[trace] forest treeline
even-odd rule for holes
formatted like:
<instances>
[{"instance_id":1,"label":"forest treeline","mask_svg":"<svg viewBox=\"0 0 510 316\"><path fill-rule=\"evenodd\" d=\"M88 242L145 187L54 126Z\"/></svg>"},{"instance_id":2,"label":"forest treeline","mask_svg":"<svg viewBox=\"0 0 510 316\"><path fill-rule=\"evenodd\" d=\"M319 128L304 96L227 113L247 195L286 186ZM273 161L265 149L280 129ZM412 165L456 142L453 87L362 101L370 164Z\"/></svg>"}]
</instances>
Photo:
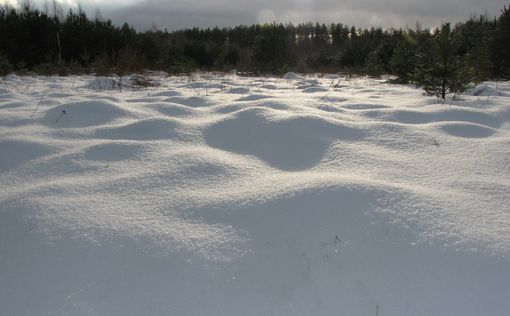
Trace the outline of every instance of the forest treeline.
<instances>
[{"instance_id":1,"label":"forest treeline","mask_svg":"<svg viewBox=\"0 0 510 316\"><path fill-rule=\"evenodd\" d=\"M420 76L422 85L443 75L463 79L481 80L510 77L510 9L505 7L499 17L474 16L465 22L452 25L446 23L436 29L428 29L417 26L413 29L384 29L377 27L363 29L338 23L328 25L316 23L290 24L272 24L201 29L195 28L169 32L158 30L139 32L126 23L121 26L114 25L111 20L102 18L99 14L92 18L80 9L64 11L54 0L52 8L39 9L26 4L18 8L4 6L0 8L0 73L4 74L10 71L33 71L44 74L57 73L124 73L141 71L145 69L163 70L173 74L197 70L235 70L257 73L281 73L286 71L307 72L350 72L369 75L393 74L402 82L414 81Z\"/></svg>"}]
</instances>

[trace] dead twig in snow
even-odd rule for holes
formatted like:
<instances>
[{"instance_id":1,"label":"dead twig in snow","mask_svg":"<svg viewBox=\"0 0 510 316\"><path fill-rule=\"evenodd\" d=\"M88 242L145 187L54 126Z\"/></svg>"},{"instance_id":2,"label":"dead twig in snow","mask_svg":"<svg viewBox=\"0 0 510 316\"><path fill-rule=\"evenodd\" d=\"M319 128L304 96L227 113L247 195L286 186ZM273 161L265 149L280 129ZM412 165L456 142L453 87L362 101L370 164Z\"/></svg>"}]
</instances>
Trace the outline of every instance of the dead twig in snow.
<instances>
[{"instance_id":1,"label":"dead twig in snow","mask_svg":"<svg viewBox=\"0 0 510 316\"><path fill-rule=\"evenodd\" d=\"M55 123L57 123L66 113L65 109L64 111L63 109L60 115L56 120Z\"/></svg>"}]
</instances>

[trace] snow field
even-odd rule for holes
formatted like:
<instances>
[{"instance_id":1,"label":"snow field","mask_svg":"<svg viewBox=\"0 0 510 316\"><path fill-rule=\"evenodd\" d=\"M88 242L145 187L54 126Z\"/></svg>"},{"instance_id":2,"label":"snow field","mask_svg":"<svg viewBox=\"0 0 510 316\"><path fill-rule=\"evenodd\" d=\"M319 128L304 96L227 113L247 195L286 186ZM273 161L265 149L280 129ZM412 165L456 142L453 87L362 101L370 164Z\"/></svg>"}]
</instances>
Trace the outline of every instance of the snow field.
<instances>
[{"instance_id":1,"label":"snow field","mask_svg":"<svg viewBox=\"0 0 510 316\"><path fill-rule=\"evenodd\" d=\"M368 78L308 77L290 73L280 79L206 75L195 77L152 77L155 87L119 89L113 79L82 76L62 78L7 76L0 81L0 315L376 315L418 315L504 315L510 308L510 122L509 83L484 82L453 102L442 105L412 86L393 85Z\"/></svg>"}]
</instances>

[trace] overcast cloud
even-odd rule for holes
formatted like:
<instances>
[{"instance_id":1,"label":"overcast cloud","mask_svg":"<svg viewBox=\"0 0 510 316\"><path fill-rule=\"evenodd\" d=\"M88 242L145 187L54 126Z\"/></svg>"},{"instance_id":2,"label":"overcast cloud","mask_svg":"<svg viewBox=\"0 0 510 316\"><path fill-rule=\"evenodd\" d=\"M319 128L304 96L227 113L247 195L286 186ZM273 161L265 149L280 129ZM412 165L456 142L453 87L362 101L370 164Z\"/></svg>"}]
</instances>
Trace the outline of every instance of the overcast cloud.
<instances>
[{"instance_id":1,"label":"overcast cloud","mask_svg":"<svg viewBox=\"0 0 510 316\"><path fill-rule=\"evenodd\" d=\"M499 15L502 8L509 4L508 0L389 0L382 1L372 0L266 0L259 1L249 0L173 0L169 1L157 0L84 0L79 3L89 12L94 12L96 8L101 11L104 17L109 17L116 23L121 24L126 22L140 30L146 30L156 26L160 29L166 28L170 30L193 27L235 26L241 24L249 24L269 22L295 23L311 21L315 21L327 23L336 22L363 27L371 26L396 27L414 26L418 21L424 26L436 26L443 22L457 22L466 20L473 14L487 14L490 18ZM76 5L76 0L59 0L62 2Z\"/></svg>"}]
</instances>

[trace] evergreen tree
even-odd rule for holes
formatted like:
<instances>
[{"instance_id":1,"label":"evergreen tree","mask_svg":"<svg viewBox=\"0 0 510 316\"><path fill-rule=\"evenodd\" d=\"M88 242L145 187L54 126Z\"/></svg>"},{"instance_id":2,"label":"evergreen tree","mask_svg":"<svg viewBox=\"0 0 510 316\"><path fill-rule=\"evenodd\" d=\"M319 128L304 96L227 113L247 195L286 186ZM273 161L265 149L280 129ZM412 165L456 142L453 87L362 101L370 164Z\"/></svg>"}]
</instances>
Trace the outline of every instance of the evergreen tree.
<instances>
[{"instance_id":1,"label":"evergreen tree","mask_svg":"<svg viewBox=\"0 0 510 316\"><path fill-rule=\"evenodd\" d=\"M494 67L494 72L496 76L508 79L510 78L510 47L509 43L510 39L510 8L505 6L500 17L497 19L496 27L491 47L492 55L492 60Z\"/></svg>"},{"instance_id":2,"label":"evergreen tree","mask_svg":"<svg viewBox=\"0 0 510 316\"><path fill-rule=\"evenodd\" d=\"M372 51L368 56L365 65L365 70L367 75L370 76L375 77L379 77L384 74L385 70L384 69L384 65L378 53L378 51Z\"/></svg>"},{"instance_id":3,"label":"evergreen tree","mask_svg":"<svg viewBox=\"0 0 510 316\"><path fill-rule=\"evenodd\" d=\"M441 29L437 29L429 40L422 46L418 55L417 69L413 77L415 82L421 86L428 94L437 96L438 98L445 99L447 94L452 93L458 93L463 91L467 88L468 84L474 80L473 71L469 66L466 59L462 56L458 55L458 51L460 42L457 36L452 31L449 23L442 25Z\"/></svg>"},{"instance_id":4,"label":"evergreen tree","mask_svg":"<svg viewBox=\"0 0 510 316\"><path fill-rule=\"evenodd\" d=\"M290 37L283 25L265 25L263 28L262 34L257 37L253 50L253 63L262 70L276 73L283 70L287 67L295 64L295 60L293 52L293 33Z\"/></svg>"},{"instance_id":5,"label":"evergreen tree","mask_svg":"<svg viewBox=\"0 0 510 316\"><path fill-rule=\"evenodd\" d=\"M391 68L391 72L398 77L396 82L403 83L410 83L411 77L415 70L417 59L416 61L417 45L415 40L410 34L406 34L398 43L394 51L394 54L390 62Z\"/></svg>"},{"instance_id":6,"label":"evergreen tree","mask_svg":"<svg viewBox=\"0 0 510 316\"><path fill-rule=\"evenodd\" d=\"M490 47L490 42L494 35L495 21L491 21L483 15L476 17L472 17L464 23L460 23L456 26L454 31L458 33L461 41L459 53L466 55L467 62L476 70L476 80L481 81L489 79L492 77L492 73L493 65L491 60Z\"/></svg>"},{"instance_id":7,"label":"evergreen tree","mask_svg":"<svg viewBox=\"0 0 510 316\"><path fill-rule=\"evenodd\" d=\"M201 29L195 28L170 32L155 29L145 32L137 32L127 24L116 26L109 20L104 20L99 12L91 19L79 8L65 12L56 0L52 0L42 11L27 2L16 8L0 6L0 58L3 69L43 71L47 73L64 73L76 66L76 71L91 71L105 73L133 69L159 69L174 72L191 71L197 69L216 70L242 69L247 71L276 73L297 67L302 71L312 72L323 71L345 71L375 75L394 73L402 83L412 80L421 84L430 92L444 98L445 94L462 90L475 68L477 80L510 77L510 10L505 7L497 20L490 20L482 16L457 24L453 30L439 29L432 36L430 31L417 26L416 30L384 30L379 27L363 29L338 23L328 26L311 22L294 25L273 24ZM439 92L433 90L439 86Z\"/></svg>"},{"instance_id":8,"label":"evergreen tree","mask_svg":"<svg viewBox=\"0 0 510 316\"><path fill-rule=\"evenodd\" d=\"M6 75L10 73L13 69L11 64L9 63L8 59L4 55L0 55L0 76Z\"/></svg>"}]
</instances>

